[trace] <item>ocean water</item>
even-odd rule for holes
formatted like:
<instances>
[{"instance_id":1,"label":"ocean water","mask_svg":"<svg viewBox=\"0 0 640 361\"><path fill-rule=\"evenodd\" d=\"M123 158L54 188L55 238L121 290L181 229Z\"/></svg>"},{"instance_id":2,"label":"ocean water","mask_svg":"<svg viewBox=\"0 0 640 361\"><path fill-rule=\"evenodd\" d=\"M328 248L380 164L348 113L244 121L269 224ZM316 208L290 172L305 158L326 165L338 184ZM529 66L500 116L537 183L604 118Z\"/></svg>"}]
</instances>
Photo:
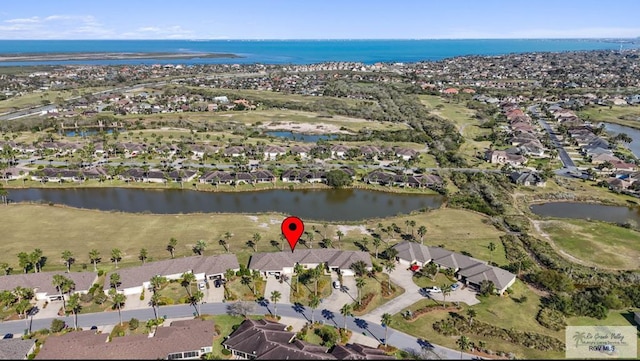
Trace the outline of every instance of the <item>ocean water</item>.
<instances>
[{"instance_id":1,"label":"ocean water","mask_svg":"<svg viewBox=\"0 0 640 361\"><path fill-rule=\"evenodd\" d=\"M52 65L75 64L100 65L162 64L250 64L254 63L273 64L309 64L334 61L349 61L370 64L378 62L404 62L435 61L456 56L473 55L499 55L511 53L617 49L637 48L638 44L622 44L612 41L581 39L463 39L459 40L70 40L0 40L0 55L32 53L134 52L152 53L157 52L184 53L233 53L242 58L158 59L98 60L58 61L1 62L0 66L29 65Z\"/></svg>"}]
</instances>

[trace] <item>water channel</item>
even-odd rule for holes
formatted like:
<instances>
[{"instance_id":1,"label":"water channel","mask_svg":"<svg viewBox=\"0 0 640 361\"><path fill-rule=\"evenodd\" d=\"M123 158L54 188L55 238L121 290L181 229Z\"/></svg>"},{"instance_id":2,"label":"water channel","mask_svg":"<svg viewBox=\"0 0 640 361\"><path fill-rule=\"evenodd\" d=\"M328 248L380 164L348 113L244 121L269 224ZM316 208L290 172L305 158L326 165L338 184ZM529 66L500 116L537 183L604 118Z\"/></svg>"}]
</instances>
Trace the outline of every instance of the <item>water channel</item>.
<instances>
[{"instance_id":1,"label":"water channel","mask_svg":"<svg viewBox=\"0 0 640 361\"><path fill-rule=\"evenodd\" d=\"M301 190L270 190L250 192L205 192L190 190L154 190L119 188L80 188L58 189L29 188L30 189L9 189L9 198L14 202L49 202L80 208L128 212L146 212L162 214L195 213L201 212L242 213L277 212L294 215L301 218L323 221L352 221L406 214L416 210L439 208L445 199L441 195L391 193L357 189Z\"/></svg>"}]
</instances>

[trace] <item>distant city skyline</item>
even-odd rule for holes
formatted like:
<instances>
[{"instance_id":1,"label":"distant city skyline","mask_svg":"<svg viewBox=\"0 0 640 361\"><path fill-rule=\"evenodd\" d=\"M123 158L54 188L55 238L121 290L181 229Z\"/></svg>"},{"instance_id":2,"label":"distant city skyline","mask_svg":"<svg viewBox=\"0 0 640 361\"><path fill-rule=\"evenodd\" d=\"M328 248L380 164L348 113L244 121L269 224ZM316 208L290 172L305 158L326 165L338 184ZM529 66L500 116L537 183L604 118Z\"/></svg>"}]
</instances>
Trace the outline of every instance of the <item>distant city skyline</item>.
<instances>
[{"instance_id":1,"label":"distant city skyline","mask_svg":"<svg viewBox=\"0 0 640 361\"><path fill-rule=\"evenodd\" d=\"M509 2L495 0L443 2L420 0L398 0L392 1L370 0L333 0L311 1L289 0L247 0L240 2L193 0L186 2L112 0L107 3L69 0L63 2L24 0L6 2L0 10L0 40L53 39L86 40L93 39L231 39L235 40L308 39L539 39L562 38L636 38L640 36L640 22L636 19L640 11L640 0L615 0L607 2L588 0Z\"/></svg>"}]
</instances>

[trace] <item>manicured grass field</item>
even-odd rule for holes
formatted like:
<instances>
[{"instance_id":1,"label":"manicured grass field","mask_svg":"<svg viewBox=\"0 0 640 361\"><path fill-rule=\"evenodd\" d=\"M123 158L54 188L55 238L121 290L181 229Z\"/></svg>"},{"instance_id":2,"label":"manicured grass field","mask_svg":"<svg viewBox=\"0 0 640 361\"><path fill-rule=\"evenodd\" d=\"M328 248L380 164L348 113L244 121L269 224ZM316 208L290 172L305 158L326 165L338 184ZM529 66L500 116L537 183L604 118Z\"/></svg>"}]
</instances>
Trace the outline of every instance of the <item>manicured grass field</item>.
<instances>
[{"instance_id":1,"label":"manicured grass field","mask_svg":"<svg viewBox=\"0 0 640 361\"><path fill-rule=\"evenodd\" d=\"M576 257L606 268L627 269L637 269L640 264L640 232L603 222L571 219L569 220L559 220L543 221L542 226L543 231L549 234L556 245L563 250Z\"/></svg>"},{"instance_id":2,"label":"manicured grass field","mask_svg":"<svg viewBox=\"0 0 640 361\"><path fill-rule=\"evenodd\" d=\"M609 107L598 107L588 108L578 112L578 117L594 122L608 122L628 126L633 128L640 129L640 107L634 106L613 106L610 110Z\"/></svg>"},{"instance_id":3,"label":"manicured grass field","mask_svg":"<svg viewBox=\"0 0 640 361\"><path fill-rule=\"evenodd\" d=\"M76 259L71 271L79 271L84 263L92 269L88 254L91 249L97 249L103 258L97 267L109 271L115 267L109 260L112 249L118 248L123 252L122 267L141 264L138 255L141 248L146 248L148 252L148 261L166 259L171 255L165 248L170 238L175 237L178 241L175 257L193 255L192 248L199 239L207 242L206 255L225 253L225 249L218 242L228 230L232 235L228 242L232 253L237 255L240 263L246 265L253 250L244 244L256 233L262 234L257 246L258 252L275 251L269 240L279 240L282 214L176 214L166 215L95 211L56 206L29 204L13 204L8 206L0 206L0 232L5 235L0 261L9 263L16 272L20 272L17 255L20 251L30 252L39 247L47 258L44 270L65 269L60 256L62 251L67 249L73 252ZM493 241L497 247L492 259L500 264L505 264L504 251L498 238L502 233L483 221L487 217L471 212L446 208L429 212L354 223L327 223L326 235L337 241L336 231L341 228L344 235L339 246L343 249L357 250L354 241L361 241L365 236L371 241L371 236L365 234L367 229L375 229L379 222L385 226L395 223L405 230L404 220L416 220L416 226L425 225L428 230L424 244L435 245L443 244L448 248L455 251L466 250L479 259L489 259L488 242ZM305 228L311 231L316 227L315 248L326 231L322 223L305 221ZM368 247L373 255L374 249L370 241ZM386 246L384 241L378 251L382 252Z\"/></svg>"}]
</instances>

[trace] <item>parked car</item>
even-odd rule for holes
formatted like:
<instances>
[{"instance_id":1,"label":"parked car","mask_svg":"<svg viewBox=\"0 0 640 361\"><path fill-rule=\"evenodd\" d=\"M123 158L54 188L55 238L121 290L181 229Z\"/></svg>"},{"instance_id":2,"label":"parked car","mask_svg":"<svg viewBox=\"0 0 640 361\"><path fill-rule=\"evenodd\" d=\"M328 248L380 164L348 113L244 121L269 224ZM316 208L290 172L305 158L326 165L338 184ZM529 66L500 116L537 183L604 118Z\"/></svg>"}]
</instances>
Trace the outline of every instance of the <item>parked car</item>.
<instances>
[{"instance_id":1,"label":"parked car","mask_svg":"<svg viewBox=\"0 0 640 361\"><path fill-rule=\"evenodd\" d=\"M217 288L221 287L222 283L223 282L219 279L216 279L214 282L214 287Z\"/></svg>"},{"instance_id":2,"label":"parked car","mask_svg":"<svg viewBox=\"0 0 640 361\"><path fill-rule=\"evenodd\" d=\"M438 287L435 286L431 287L427 287L423 289L424 292L429 293L442 293L442 290Z\"/></svg>"},{"instance_id":3,"label":"parked car","mask_svg":"<svg viewBox=\"0 0 640 361\"><path fill-rule=\"evenodd\" d=\"M333 288L336 289L340 289L341 287L341 283L338 281L334 281L333 284Z\"/></svg>"},{"instance_id":4,"label":"parked car","mask_svg":"<svg viewBox=\"0 0 640 361\"><path fill-rule=\"evenodd\" d=\"M459 283L455 283L451 285L451 290L454 291L460 288L460 284Z\"/></svg>"},{"instance_id":5,"label":"parked car","mask_svg":"<svg viewBox=\"0 0 640 361\"><path fill-rule=\"evenodd\" d=\"M198 289L202 290L205 289L206 286L204 282L202 282L198 284Z\"/></svg>"},{"instance_id":6,"label":"parked car","mask_svg":"<svg viewBox=\"0 0 640 361\"><path fill-rule=\"evenodd\" d=\"M98 327L94 325L93 327L92 325L90 329L93 330L97 330L98 328Z\"/></svg>"},{"instance_id":7,"label":"parked car","mask_svg":"<svg viewBox=\"0 0 640 361\"><path fill-rule=\"evenodd\" d=\"M8 333L4 335L3 339L9 339L13 338L13 334L9 333Z\"/></svg>"}]
</instances>

